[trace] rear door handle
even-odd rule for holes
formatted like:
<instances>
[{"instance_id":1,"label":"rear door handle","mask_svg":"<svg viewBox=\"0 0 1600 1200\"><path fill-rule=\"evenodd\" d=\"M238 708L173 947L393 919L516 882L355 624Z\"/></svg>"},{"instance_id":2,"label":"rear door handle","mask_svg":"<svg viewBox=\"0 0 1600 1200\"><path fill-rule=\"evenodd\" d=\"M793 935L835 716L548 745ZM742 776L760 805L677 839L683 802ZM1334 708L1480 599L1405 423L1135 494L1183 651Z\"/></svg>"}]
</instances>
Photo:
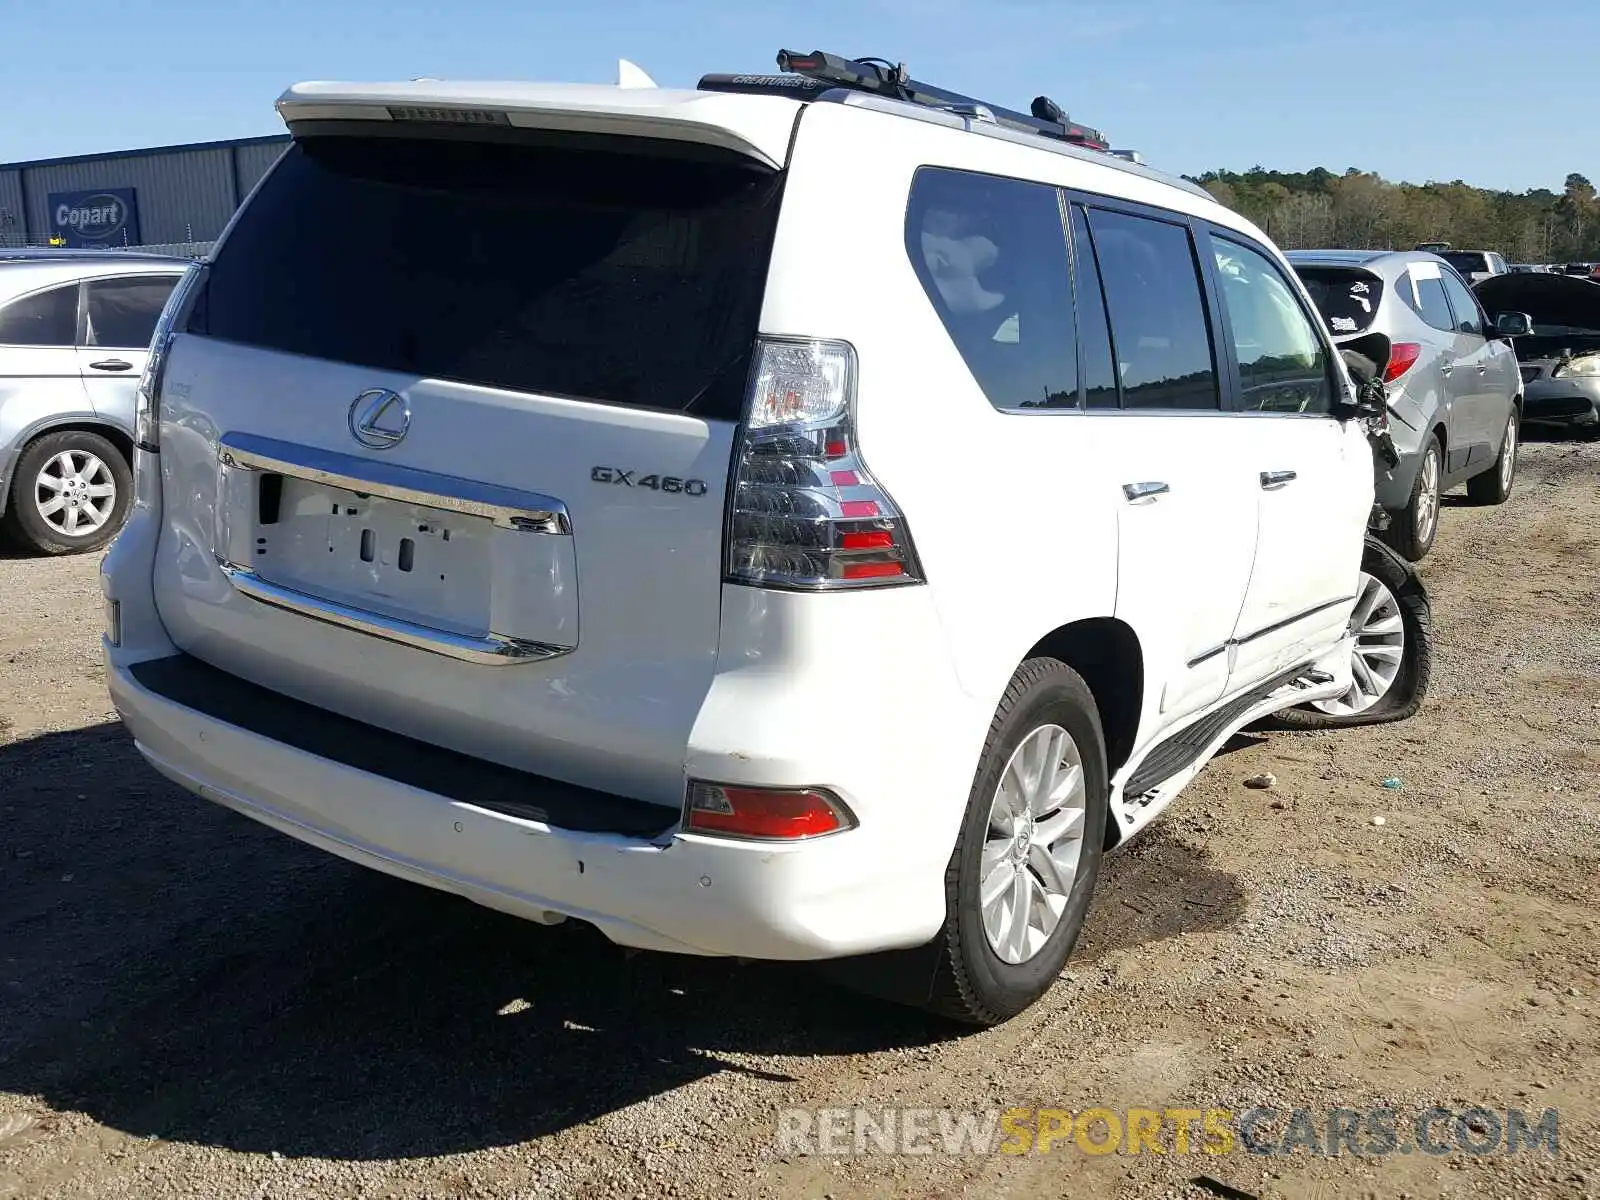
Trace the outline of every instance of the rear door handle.
<instances>
[{"instance_id":1,"label":"rear door handle","mask_svg":"<svg viewBox=\"0 0 1600 1200\"><path fill-rule=\"evenodd\" d=\"M1477 370L1480 375L1486 375L1488 369L1486 365L1481 363L1477 365Z\"/></svg>"},{"instance_id":2,"label":"rear door handle","mask_svg":"<svg viewBox=\"0 0 1600 1200\"><path fill-rule=\"evenodd\" d=\"M110 372L120 372L132 370L132 363L119 359L105 359L89 364L92 369Z\"/></svg>"},{"instance_id":3,"label":"rear door handle","mask_svg":"<svg viewBox=\"0 0 1600 1200\"><path fill-rule=\"evenodd\" d=\"M1158 481L1145 481L1124 484L1122 489L1128 501L1133 502L1171 492L1168 483Z\"/></svg>"},{"instance_id":4,"label":"rear door handle","mask_svg":"<svg viewBox=\"0 0 1600 1200\"><path fill-rule=\"evenodd\" d=\"M1443 364L1440 369L1442 374L1447 377L1453 373L1454 367L1452 364Z\"/></svg>"},{"instance_id":5,"label":"rear door handle","mask_svg":"<svg viewBox=\"0 0 1600 1200\"><path fill-rule=\"evenodd\" d=\"M1278 470L1260 472L1260 483L1263 488L1277 488L1297 479L1297 472L1292 470Z\"/></svg>"}]
</instances>

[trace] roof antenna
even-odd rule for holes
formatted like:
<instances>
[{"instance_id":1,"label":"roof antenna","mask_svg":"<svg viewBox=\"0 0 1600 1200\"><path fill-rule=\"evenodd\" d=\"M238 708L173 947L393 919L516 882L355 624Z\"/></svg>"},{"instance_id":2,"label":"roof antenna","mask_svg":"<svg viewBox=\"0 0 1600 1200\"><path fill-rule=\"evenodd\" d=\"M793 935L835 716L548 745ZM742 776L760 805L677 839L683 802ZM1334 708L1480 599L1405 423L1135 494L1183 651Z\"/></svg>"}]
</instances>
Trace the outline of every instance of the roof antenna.
<instances>
[{"instance_id":1,"label":"roof antenna","mask_svg":"<svg viewBox=\"0 0 1600 1200\"><path fill-rule=\"evenodd\" d=\"M658 87L657 83L641 68L629 60L618 59L618 87L631 89L646 88L654 89Z\"/></svg>"}]
</instances>

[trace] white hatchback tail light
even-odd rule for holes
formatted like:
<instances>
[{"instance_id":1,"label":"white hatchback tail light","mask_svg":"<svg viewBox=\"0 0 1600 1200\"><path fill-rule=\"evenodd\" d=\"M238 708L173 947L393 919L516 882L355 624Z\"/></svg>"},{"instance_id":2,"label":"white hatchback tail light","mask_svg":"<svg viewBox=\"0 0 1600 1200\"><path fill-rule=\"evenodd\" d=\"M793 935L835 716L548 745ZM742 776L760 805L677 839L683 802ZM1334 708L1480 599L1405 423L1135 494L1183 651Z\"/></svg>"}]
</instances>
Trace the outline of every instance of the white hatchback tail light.
<instances>
[{"instance_id":1,"label":"white hatchback tail light","mask_svg":"<svg viewBox=\"0 0 1600 1200\"><path fill-rule=\"evenodd\" d=\"M727 542L726 574L731 582L807 590L839 590L922 582L922 573L903 517L861 460L852 422L856 371L854 351L847 343L809 340L761 339L757 344L747 419L736 466Z\"/></svg>"}]
</instances>

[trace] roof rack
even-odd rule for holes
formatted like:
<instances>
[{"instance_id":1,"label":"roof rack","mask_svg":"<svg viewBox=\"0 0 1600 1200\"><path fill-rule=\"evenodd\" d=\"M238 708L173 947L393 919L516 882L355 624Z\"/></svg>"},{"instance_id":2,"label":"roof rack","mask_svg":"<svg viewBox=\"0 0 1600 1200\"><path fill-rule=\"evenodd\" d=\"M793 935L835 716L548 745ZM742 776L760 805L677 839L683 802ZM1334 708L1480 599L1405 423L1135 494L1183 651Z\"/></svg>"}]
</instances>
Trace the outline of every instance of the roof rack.
<instances>
[{"instance_id":1,"label":"roof rack","mask_svg":"<svg viewBox=\"0 0 1600 1200\"><path fill-rule=\"evenodd\" d=\"M1048 137L1098 151L1110 151L1109 141L1098 130L1071 122L1058 104L1041 95L1032 102L1030 115L910 79L905 65L874 58L855 60L818 51L806 54L781 49L776 58L781 75L707 75L700 80L701 90L768 92L776 91L811 99L838 88L872 93L989 122L1004 127Z\"/></svg>"}]
</instances>

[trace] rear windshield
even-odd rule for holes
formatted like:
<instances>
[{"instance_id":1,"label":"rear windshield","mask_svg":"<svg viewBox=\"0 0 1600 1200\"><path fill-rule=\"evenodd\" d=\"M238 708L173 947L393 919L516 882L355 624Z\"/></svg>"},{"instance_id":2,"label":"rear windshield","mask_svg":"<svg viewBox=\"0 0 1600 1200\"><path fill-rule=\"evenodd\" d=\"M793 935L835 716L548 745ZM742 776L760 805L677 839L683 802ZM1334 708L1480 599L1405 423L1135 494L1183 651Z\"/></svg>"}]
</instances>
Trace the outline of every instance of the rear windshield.
<instances>
[{"instance_id":1,"label":"rear windshield","mask_svg":"<svg viewBox=\"0 0 1600 1200\"><path fill-rule=\"evenodd\" d=\"M1334 335L1339 336L1364 332L1375 320L1383 294L1383 282L1379 277L1366 271L1336 268L1298 267L1297 271L1313 301Z\"/></svg>"},{"instance_id":2,"label":"rear windshield","mask_svg":"<svg viewBox=\"0 0 1600 1200\"><path fill-rule=\"evenodd\" d=\"M1465 276L1475 272L1481 273L1491 271L1492 268L1485 254L1476 252L1446 252L1440 255L1459 273Z\"/></svg>"},{"instance_id":3,"label":"rear windshield","mask_svg":"<svg viewBox=\"0 0 1600 1200\"><path fill-rule=\"evenodd\" d=\"M515 390L736 419L739 413L775 226L782 176L732 159L711 161L649 153L651 144L608 139L614 150L422 138L322 136L297 140L250 202L219 252L190 329L226 340L349 363Z\"/></svg>"}]
</instances>

